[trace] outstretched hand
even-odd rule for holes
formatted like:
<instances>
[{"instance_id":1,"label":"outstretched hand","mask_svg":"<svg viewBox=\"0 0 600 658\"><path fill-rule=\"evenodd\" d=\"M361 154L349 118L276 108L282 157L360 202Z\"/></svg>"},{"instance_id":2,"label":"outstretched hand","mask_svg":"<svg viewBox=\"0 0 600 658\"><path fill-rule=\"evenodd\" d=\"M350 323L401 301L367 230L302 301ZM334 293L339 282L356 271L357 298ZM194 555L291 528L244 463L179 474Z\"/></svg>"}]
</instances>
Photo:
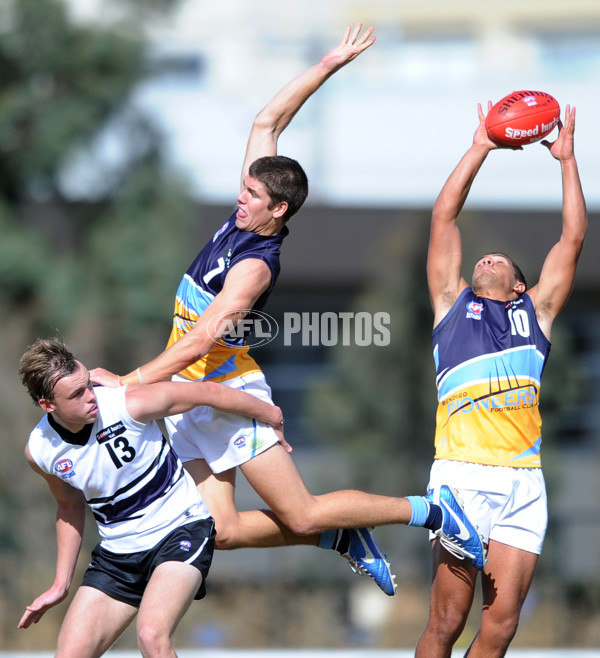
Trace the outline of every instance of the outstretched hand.
<instances>
[{"instance_id":1,"label":"outstretched hand","mask_svg":"<svg viewBox=\"0 0 600 658\"><path fill-rule=\"evenodd\" d=\"M553 157L560 161L568 160L574 156L574 136L576 108L566 105L564 124L560 119L558 125L559 131L557 139L553 142L544 139L541 143L543 146L547 147Z\"/></svg>"},{"instance_id":2,"label":"outstretched hand","mask_svg":"<svg viewBox=\"0 0 600 658\"><path fill-rule=\"evenodd\" d=\"M359 36L362 29L362 23L358 23L354 28L347 27L340 43L332 50L322 57L321 63L332 72L335 72L354 59L375 42L376 36L372 36L373 27L369 27L361 36Z\"/></svg>"},{"instance_id":3,"label":"outstretched hand","mask_svg":"<svg viewBox=\"0 0 600 658\"><path fill-rule=\"evenodd\" d=\"M63 601L66 597L68 592L51 588L39 596L27 607L18 624L18 628L22 629L26 629L32 624L38 623L46 611Z\"/></svg>"}]
</instances>

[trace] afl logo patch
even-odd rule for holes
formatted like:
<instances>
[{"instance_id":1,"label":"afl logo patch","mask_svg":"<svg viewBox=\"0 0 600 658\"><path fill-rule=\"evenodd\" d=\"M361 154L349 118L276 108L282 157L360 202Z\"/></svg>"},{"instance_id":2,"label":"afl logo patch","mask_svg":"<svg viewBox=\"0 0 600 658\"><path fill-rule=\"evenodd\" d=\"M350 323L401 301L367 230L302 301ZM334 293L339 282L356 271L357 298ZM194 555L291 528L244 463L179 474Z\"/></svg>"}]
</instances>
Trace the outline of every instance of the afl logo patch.
<instances>
[{"instance_id":1,"label":"afl logo patch","mask_svg":"<svg viewBox=\"0 0 600 658\"><path fill-rule=\"evenodd\" d=\"M55 466L55 470L60 474L64 474L69 472L73 467L73 462L69 459L63 459L58 462Z\"/></svg>"},{"instance_id":2,"label":"afl logo patch","mask_svg":"<svg viewBox=\"0 0 600 658\"><path fill-rule=\"evenodd\" d=\"M246 439L243 437L239 437L233 442L236 447L240 448L246 445Z\"/></svg>"},{"instance_id":3,"label":"afl logo patch","mask_svg":"<svg viewBox=\"0 0 600 658\"><path fill-rule=\"evenodd\" d=\"M214 243L220 235L226 231L229 225L229 221L228 221L214 234L212 242Z\"/></svg>"},{"instance_id":4,"label":"afl logo patch","mask_svg":"<svg viewBox=\"0 0 600 658\"><path fill-rule=\"evenodd\" d=\"M465 317L478 320L481 320L481 316L484 306L482 303L471 301L466 305L467 312Z\"/></svg>"},{"instance_id":5,"label":"afl logo patch","mask_svg":"<svg viewBox=\"0 0 600 658\"><path fill-rule=\"evenodd\" d=\"M54 469L58 475L64 479L67 479L75 475L73 468L73 462L69 459L62 459L55 464Z\"/></svg>"},{"instance_id":6,"label":"afl logo patch","mask_svg":"<svg viewBox=\"0 0 600 658\"><path fill-rule=\"evenodd\" d=\"M191 541L187 540L182 540L179 545L181 550L188 552L189 552L192 546L192 545Z\"/></svg>"}]
</instances>

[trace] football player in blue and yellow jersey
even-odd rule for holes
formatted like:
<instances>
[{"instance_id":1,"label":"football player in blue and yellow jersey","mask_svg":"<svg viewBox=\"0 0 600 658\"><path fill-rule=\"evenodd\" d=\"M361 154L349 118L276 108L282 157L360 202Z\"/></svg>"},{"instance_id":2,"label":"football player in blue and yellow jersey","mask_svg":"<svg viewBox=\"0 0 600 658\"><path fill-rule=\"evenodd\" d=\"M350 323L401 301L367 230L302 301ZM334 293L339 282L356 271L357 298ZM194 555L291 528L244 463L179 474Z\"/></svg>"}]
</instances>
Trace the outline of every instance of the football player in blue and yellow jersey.
<instances>
[{"instance_id":1,"label":"football player in blue and yellow jersey","mask_svg":"<svg viewBox=\"0 0 600 658\"><path fill-rule=\"evenodd\" d=\"M483 602L480 628L467 653L470 658L504 656L517 628L520 611L530 585L541 550L547 523L547 502L540 455L542 442L539 400L541 378L550 349L551 325L569 297L587 226L586 208L574 152L575 109L567 105L556 142L541 142L560 165L563 190L562 233L546 257L537 283L529 289L521 270L505 253L488 253L476 262L470 286L461 275L462 248L457 219L477 174L489 153L498 146L486 134L484 112L479 105L479 123L473 143L445 184L433 208L427 274L434 314L433 347L439 403L436 420L435 460L431 470L430 488L434 493L443 484L457 489L467 514L487 542L487 563L482 573ZM434 573L429 621L419 641L416 654L419 658L447 657L464 628L471 607L478 571L468 564L458 562L433 542Z\"/></svg>"}]
</instances>

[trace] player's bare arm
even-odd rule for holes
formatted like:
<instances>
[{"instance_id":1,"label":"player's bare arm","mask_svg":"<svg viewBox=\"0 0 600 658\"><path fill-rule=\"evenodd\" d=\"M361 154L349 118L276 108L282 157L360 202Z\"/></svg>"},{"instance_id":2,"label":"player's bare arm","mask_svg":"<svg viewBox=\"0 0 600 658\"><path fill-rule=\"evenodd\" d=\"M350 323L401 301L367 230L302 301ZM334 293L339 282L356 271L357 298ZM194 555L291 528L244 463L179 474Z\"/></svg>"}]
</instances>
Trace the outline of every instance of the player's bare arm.
<instances>
[{"instance_id":1,"label":"player's bare arm","mask_svg":"<svg viewBox=\"0 0 600 658\"><path fill-rule=\"evenodd\" d=\"M40 595L27 607L18 624L18 628L27 628L32 624L37 623L47 610L64 600L68 595L81 545L85 523L86 507L85 501L81 491L75 489L58 478L45 473L37 466L26 447L25 454L28 462L33 470L41 476L47 483L57 503L56 531L57 535L57 557L55 578L51 587Z\"/></svg>"},{"instance_id":2,"label":"player's bare arm","mask_svg":"<svg viewBox=\"0 0 600 658\"><path fill-rule=\"evenodd\" d=\"M257 259L245 259L232 267L226 277L223 288L200 317L194 327L177 341L153 360L122 377L101 368L91 369L90 375L93 382L107 386L115 386L133 383L153 383L165 380L180 372L206 355L220 337L243 319L257 300L268 288L271 282L271 271L264 261Z\"/></svg>"},{"instance_id":3,"label":"player's bare arm","mask_svg":"<svg viewBox=\"0 0 600 658\"><path fill-rule=\"evenodd\" d=\"M549 252L543 265L539 281L529 292L535 306L539 324L549 339L552 323L565 304L572 289L577 264L582 248L587 229L587 212L574 151L575 109L566 105L564 123L559 123L559 135L553 143L545 140L541 143L549 149L550 154L560 162L563 192L562 217L562 231L559 239Z\"/></svg>"},{"instance_id":4,"label":"player's bare arm","mask_svg":"<svg viewBox=\"0 0 600 658\"><path fill-rule=\"evenodd\" d=\"M322 57L319 63L313 66L295 78L281 89L258 114L252 126L242 169L242 185L252 162L261 157L270 156L277 154L277 142L280 135L309 97L332 75L354 59L374 43L373 28L370 27L361 34L363 24L359 23L352 30L349 26L345 31L341 41L335 48Z\"/></svg>"},{"instance_id":5,"label":"player's bare arm","mask_svg":"<svg viewBox=\"0 0 600 658\"><path fill-rule=\"evenodd\" d=\"M460 232L457 225L457 219L467 198L474 180L489 152L498 146L488 138L485 126L485 117L482 107L478 105L479 124L475 133L472 145L462 158L445 183L433 207L427 266L427 277L434 314L434 327L438 324L451 307L460 293L468 285L461 276L462 256L462 246ZM488 101L488 111L491 105Z\"/></svg>"},{"instance_id":6,"label":"player's bare arm","mask_svg":"<svg viewBox=\"0 0 600 658\"><path fill-rule=\"evenodd\" d=\"M281 429L283 424L283 413L279 407L261 400L252 395L216 382L197 382L192 385L182 382L160 382L149 386L133 385L128 387L126 396L128 413L136 420L146 423L152 420L175 414L183 413L197 406L210 406L218 410L249 417L269 424L275 428Z\"/></svg>"}]
</instances>

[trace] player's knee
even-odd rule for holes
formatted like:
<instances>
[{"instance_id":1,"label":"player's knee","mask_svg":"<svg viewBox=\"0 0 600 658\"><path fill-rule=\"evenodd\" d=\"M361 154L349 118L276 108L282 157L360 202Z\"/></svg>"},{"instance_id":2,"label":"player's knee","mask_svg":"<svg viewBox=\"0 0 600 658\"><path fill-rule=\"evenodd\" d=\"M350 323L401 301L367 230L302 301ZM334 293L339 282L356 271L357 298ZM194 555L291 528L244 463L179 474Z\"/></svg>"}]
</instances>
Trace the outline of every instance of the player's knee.
<instances>
[{"instance_id":1,"label":"player's knee","mask_svg":"<svg viewBox=\"0 0 600 658\"><path fill-rule=\"evenodd\" d=\"M481 640L486 646L493 647L499 651L507 648L515 635L518 627L519 618L518 614L508 614L500 618L496 618L493 620L487 620L483 621L479 635Z\"/></svg>"},{"instance_id":2,"label":"player's knee","mask_svg":"<svg viewBox=\"0 0 600 658\"><path fill-rule=\"evenodd\" d=\"M171 646L170 638L163 633L155 624L147 622L138 622L137 631L138 646L143 656L167 656Z\"/></svg>"},{"instance_id":3,"label":"player's knee","mask_svg":"<svg viewBox=\"0 0 600 658\"><path fill-rule=\"evenodd\" d=\"M295 518L291 520L286 524L294 534L301 536L308 536L312 535L319 534L318 526L308 518Z\"/></svg>"},{"instance_id":4,"label":"player's knee","mask_svg":"<svg viewBox=\"0 0 600 658\"><path fill-rule=\"evenodd\" d=\"M322 529L319 523L319 519L312 514L310 509L303 509L302 512L296 510L286 513L278 511L278 516L280 520L290 531L296 535L305 536L315 535L320 533Z\"/></svg>"},{"instance_id":5,"label":"player's knee","mask_svg":"<svg viewBox=\"0 0 600 658\"><path fill-rule=\"evenodd\" d=\"M440 614L434 618L430 618L428 626L430 631L437 639L439 646L452 646L460 636L463 631L466 624L467 614L453 606L447 608Z\"/></svg>"}]
</instances>

